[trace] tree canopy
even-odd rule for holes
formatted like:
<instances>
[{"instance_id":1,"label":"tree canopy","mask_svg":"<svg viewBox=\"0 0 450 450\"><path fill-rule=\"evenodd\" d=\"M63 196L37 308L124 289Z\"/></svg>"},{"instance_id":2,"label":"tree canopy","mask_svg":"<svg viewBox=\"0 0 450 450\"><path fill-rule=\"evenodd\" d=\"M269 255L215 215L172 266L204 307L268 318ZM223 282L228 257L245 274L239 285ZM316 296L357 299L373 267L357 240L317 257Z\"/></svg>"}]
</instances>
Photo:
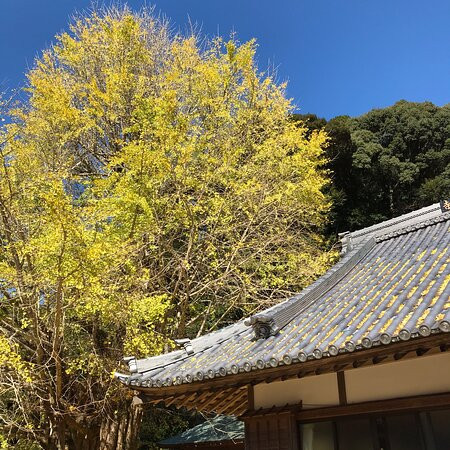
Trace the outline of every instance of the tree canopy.
<instances>
[{"instance_id":1,"label":"tree canopy","mask_svg":"<svg viewBox=\"0 0 450 450\"><path fill-rule=\"evenodd\" d=\"M294 119L301 120L301 127L306 123L310 129L325 129L330 138L327 154L333 182L330 190L333 201L332 219L334 232L357 229L428 205L450 196L450 105L438 107L429 102L419 103L400 101L394 105L383 109L375 109L359 117L338 116L328 122L313 115L294 115Z\"/></svg>"},{"instance_id":2,"label":"tree canopy","mask_svg":"<svg viewBox=\"0 0 450 450\"><path fill-rule=\"evenodd\" d=\"M133 13L126 8L109 10L76 19L69 32L58 35L56 44L44 52L28 75L28 100L8 112L12 121L2 129L0 191L0 427L5 445L59 449L129 448L135 440L142 410L130 407L130 392L112 381L111 375L124 355L148 356L173 348L173 337L198 335L295 293L325 270L332 256L323 250L319 232L330 204L322 191L327 182L323 149L328 139L323 131L311 132L290 120L292 105L270 73L260 73L254 61L256 42L239 43L235 39L204 41L195 36L171 35L168 24L147 12Z\"/></svg>"}]
</instances>

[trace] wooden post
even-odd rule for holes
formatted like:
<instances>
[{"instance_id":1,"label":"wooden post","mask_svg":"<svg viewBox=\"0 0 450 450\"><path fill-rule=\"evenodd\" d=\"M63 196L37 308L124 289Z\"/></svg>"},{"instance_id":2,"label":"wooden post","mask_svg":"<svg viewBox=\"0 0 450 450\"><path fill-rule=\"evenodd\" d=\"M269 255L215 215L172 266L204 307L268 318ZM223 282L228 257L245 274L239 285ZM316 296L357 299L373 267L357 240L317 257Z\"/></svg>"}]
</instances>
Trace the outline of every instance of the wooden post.
<instances>
[{"instance_id":1,"label":"wooden post","mask_svg":"<svg viewBox=\"0 0 450 450\"><path fill-rule=\"evenodd\" d=\"M337 379L339 398L339 404L342 406L347 405L346 382L345 384L345 372L341 371L337 371Z\"/></svg>"}]
</instances>

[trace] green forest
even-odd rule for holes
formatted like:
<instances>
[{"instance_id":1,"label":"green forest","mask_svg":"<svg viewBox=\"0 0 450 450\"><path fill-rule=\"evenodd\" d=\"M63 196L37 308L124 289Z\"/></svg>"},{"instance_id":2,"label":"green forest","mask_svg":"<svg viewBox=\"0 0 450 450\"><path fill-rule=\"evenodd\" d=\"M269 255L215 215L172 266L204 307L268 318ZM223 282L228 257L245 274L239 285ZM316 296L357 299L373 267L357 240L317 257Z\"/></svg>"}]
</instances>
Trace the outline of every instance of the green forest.
<instances>
[{"instance_id":1,"label":"green forest","mask_svg":"<svg viewBox=\"0 0 450 450\"><path fill-rule=\"evenodd\" d=\"M418 103L402 100L389 107L373 110L358 117L339 116L327 121L312 114L293 114L294 120L306 123L310 130L325 129L330 139L326 152L329 161L327 166L331 172L332 183L327 192L333 203L331 211L328 232L334 235L339 232L355 230L429 205L450 196L450 105L439 107L429 102Z\"/></svg>"},{"instance_id":2,"label":"green forest","mask_svg":"<svg viewBox=\"0 0 450 450\"><path fill-rule=\"evenodd\" d=\"M299 115L286 95L286 84L277 82L275 74L260 71L256 62L256 42L175 34L166 20L146 10L136 13L126 8L112 8L75 19L68 32L61 33L30 69L22 96L11 97L5 93L0 100L0 312L0 448L63 450L154 448L154 443L198 420L194 417L155 407L144 409L134 401L133 392L113 378L116 370L126 370L121 363L123 356L145 357L165 353L176 348L175 339L200 336L255 313L297 293L324 273L339 257L338 233L364 227L450 197L450 107L402 100L392 106L371 111L359 117L339 116L328 121L311 114Z\"/></svg>"}]
</instances>

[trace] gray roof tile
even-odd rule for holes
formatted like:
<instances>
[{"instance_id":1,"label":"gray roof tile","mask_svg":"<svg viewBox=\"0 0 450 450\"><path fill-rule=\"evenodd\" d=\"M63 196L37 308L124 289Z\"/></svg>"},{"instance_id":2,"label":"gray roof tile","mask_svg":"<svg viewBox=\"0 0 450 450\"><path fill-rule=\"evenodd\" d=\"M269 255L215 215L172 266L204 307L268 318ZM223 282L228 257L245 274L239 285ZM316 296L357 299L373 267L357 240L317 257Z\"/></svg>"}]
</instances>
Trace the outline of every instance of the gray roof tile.
<instances>
[{"instance_id":1,"label":"gray roof tile","mask_svg":"<svg viewBox=\"0 0 450 450\"><path fill-rule=\"evenodd\" d=\"M187 444L220 442L227 441L244 441L244 422L237 420L237 418L233 416L228 416L220 415L212 419L206 421L175 436L171 437L159 442L159 445L163 447Z\"/></svg>"},{"instance_id":2,"label":"gray roof tile","mask_svg":"<svg viewBox=\"0 0 450 450\"><path fill-rule=\"evenodd\" d=\"M276 334L264 339L254 339L253 329L242 321L218 331L193 340L194 355L189 356L184 350L129 362L130 368L134 363L136 372L133 376L117 374L118 379L134 386L159 386L184 383L242 372L326 357L350 351L450 330L450 262L449 257L450 235L450 213L442 213L438 204L367 229L350 234L354 245L333 268L298 295L253 317L252 321L271 319L276 325Z\"/></svg>"}]
</instances>

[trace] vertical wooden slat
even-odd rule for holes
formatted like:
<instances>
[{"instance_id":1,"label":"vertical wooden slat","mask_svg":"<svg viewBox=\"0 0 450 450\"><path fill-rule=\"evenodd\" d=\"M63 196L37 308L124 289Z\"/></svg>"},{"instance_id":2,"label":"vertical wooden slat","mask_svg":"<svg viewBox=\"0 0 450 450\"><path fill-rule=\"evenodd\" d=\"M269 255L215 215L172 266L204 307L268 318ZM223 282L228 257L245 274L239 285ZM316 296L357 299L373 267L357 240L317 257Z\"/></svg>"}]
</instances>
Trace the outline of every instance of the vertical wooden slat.
<instances>
[{"instance_id":1,"label":"vertical wooden slat","mask_svg":"<svg viewBox=\"0 0 450 450\"><path fill-rule=\"evenodd\" d=\"M299 440L296 420L295 415L291 412L290 412L245 417L245 442L247 450L299 450Z\"/></svg>"},{"instance_id":2,"label":"vertical wooden slat","mask_svg":"<svg viewBox=\"0 0 450 450\"><path fill-rule=\"evenodd\" d=\"M339 397L339 404L342 406L347 405L346 382L345 384L345 372L343 371L338 371L337 374L338 393Z\"/></svg>"}]
</instances>

